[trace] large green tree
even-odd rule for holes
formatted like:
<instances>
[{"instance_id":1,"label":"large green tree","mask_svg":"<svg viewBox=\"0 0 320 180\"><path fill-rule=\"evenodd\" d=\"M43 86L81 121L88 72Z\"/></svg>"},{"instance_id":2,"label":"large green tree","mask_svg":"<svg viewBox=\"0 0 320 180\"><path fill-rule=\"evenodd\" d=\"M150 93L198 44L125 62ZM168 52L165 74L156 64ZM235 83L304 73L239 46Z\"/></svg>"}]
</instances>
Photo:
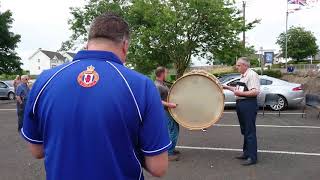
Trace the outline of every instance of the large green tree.
<instances>
[{"instance_id":1,"label":"large green tree","mask_svg":"<svg viewBox=\"0 0 320 180\"><path fill-rule=\"evenodd\" d=\"M4 12L0 12L0 74L11 74L20 73L22 72L20 59L15 51L16 46L17 48L17 43L20 42L20 35L17 35L10 31L11 26L13 22L12 14L9 10Z\"/></svg>"},{"instance_id":2,"label":"large green tree","mask_svg":"<svg viewBox=\"0 0 320 180\"><path fill-rule=\"evenodd\" d=\"M216 61L220 63L231 64L234 60L239 52L244 49L238 45L240 40L238 36L241 31L251 29L257 21L251 22L244 27L242 18L240 12L235 6L233 0L132 0L91 0L83 7L71 9L72 18L69 22L73 34L68 42L63 43L62 49L66 50L72 48L78 41L82 42L86 41L88 27L93 19L100 14L110 10L123 16L128 21L132 28L132 36L131 47L129 57L129 63L137 70L144 73L148 73L153 70L156 66L161 65L167 66L172 65L177 71L178 76L181 76L190 65L192 56L196 57L200 56L206 59L210 62Z\"/></svg>"},{"instance_id":3,"label":"large green tree","mask_svg":"<svg viewBox=\"0 0 320 180\"><path fill-rule=\"evenodd\" d=\"M312 32L306 30L302 27L290 27L287 34L287 39L288 37L287 44L287 49L288 57L290 57L298 61L302 60L309 56L313 56L317 54L318 52L318 46L316 43L316 38ZM285 44L286 35L285 33L281 33L277 39L277 43L280 47L281 48L283 53L285 53L286 49L286 42Z\"/></svg>"},{"instance_id":4,"label":"large green tree","mask_svg":"<svg viewBox=\"0 0 320 180\"><path fill-rule=\"evenodd\" d=\"M248 46L244 47L242 42L239 41L232 45L233 46L226 47L216 53L215 60L215 64L219 64L234 65L239 57L247 57L250 59L255 58L255 54L256 52L254 46Z\"/></svg>"}]
</instances>

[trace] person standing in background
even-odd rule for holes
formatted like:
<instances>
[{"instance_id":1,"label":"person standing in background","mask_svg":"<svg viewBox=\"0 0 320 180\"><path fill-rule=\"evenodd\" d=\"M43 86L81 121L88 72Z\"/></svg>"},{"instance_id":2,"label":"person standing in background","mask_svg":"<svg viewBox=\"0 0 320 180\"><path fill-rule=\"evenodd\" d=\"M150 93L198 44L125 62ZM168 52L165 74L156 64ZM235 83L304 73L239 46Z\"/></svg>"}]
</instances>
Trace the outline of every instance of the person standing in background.
<instances>
[{"instance_id":1,"label":"person standing in background","mask_svg":"<svg viewBox=\"0 0 320 180\"><path fill-rule=\"evenodd\" d=\"M237 98L236 105L236 109L239 122L240 126L241 133L244 137L243 148L243 154L237 158L246 161L242 164L245 166L256 164L258 159L257 154L257 148L256 125L256 117L258 109L257 98L259 94L260 90L260 84L259 75L254 71L250 69L250 63L247 57L242 57L237 60L236 67L238 71L241 75L240 82L238 82L236 87L227 86L223 86L224 88L229 90L233 92Z\"/></svg>"},{"instance_id":2,"label":"person standing in background","mask_svg":"<svg viewBox=\"0 0 320 180\"><path fill-rule=\"evenodd\" d=\"M165 82L168 73L166 68L162 67L158 67L155 72L156 76L155 84L158 89L166 114L168 122L168 128L169 136L172 142L172 144L168 151L170 161L178 161L180 152L176 150L175 149L178 140L179 132L179 125L172 117L168 110L168 108L176 108L177 106L176 104L169 102L167 102L168 92L169 94L169 89Z\"/></svg>"},{"instance_id":3,"label":"person standing in background","mask_svg":"<svg viewBox=\"0 0 320 180\"><path fill-rule=\"evenodd\" d=\"M17 105L18 123L18 131L20 132L21 129L23 125L23 119L25 106L29 93L30 90L28 86L28 82L29 78L27 75L23 75L22 77L21 75L21 81L17 87L15 92L16 94Z\"/></svg>"},{"instance_id":4,"label":"person standing in background","mask_svg":"<svg viewBox=\"0 0 320 180\"><path fill-rule=\"evenodd\" d=\"M14 90L15 93L16 91L16 90L18 86L21 82L21 78L20 75L17 75L13 82Z\"/></svg>"}]
</instances>

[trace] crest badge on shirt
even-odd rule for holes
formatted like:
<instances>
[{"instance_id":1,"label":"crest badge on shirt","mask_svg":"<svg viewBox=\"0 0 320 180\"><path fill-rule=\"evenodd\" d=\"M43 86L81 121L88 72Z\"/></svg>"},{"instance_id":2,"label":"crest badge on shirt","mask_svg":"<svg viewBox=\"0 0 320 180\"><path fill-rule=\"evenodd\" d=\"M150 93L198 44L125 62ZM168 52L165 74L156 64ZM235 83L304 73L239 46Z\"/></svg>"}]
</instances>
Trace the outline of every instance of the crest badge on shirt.
<instances>
[{"instance_id":1,"label":"crest badge on shirt","mask_svg":"<svg viewBox=\"0 0 320 180\"><path fill-rule=\"evenodd\" d=\"M79 84L83 87L88 88L95 86L99 80L99 74L95 71L95 67L91 65L86 68L88 69L84 71L79 74L77 80Z\"/></svg>"}]
</instances>

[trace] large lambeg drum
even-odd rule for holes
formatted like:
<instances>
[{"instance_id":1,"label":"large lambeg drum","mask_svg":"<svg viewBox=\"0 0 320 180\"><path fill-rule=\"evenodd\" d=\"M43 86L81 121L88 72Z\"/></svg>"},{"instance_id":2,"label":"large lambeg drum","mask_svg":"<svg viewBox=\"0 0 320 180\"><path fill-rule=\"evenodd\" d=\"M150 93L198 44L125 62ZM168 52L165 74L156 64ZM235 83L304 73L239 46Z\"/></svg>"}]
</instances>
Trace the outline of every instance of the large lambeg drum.
<instances>
[{"instance_id":1,"label":"large lambeg drum","mask_svg":"<svg viewBox=\"0 0 320 180\"><path fill-rule=\"evenodd\" d=\"M193 71L186 74L177 80L172 86L170 90L168 98L168 102L176 103L177 107L173 109L168 109L174 119L182 126L188 129L193 130L198 130L210 127L220 119L224 110L224 98L223 89L219 83L219 80L214 76L204 71Z\"/></svg>"}]
</instances>

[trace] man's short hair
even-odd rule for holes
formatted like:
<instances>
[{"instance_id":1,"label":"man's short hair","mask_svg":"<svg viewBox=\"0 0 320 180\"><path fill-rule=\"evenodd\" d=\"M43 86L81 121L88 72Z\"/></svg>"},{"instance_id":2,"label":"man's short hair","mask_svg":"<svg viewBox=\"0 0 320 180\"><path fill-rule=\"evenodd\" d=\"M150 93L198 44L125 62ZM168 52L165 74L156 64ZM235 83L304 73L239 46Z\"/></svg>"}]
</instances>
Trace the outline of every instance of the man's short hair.
<instances>
[{"instance_id":1,"label":"man's short hair","mask_svg":"<svg viewBox=\"0 0 320 180\"><path fill-rule=\"evenodd\" d=\"M156 77L162 76L160 75L163 73L165 73L166 69L167 68L161 66L157 68L155 72Z\"/></svg>"},{"instance_id":2,"label":"man's short hair","mask_svg":"<svg viewBox=\"0 0 320 180\"><path fill-rule=\"evenodd\" d=\"M249 58L245 57L242 57L238 58L238 61L242 61L241 62L249 67L250 67L250 62Z\"/></svg>"},{"instance_id":3,"label":"man's short hair","mask_svg":"<svg viewBox=\"0 0 320 180\"><path fill-rule=\"evenodd\" d=\"M113 42L118 43L119 43L125 40L129 40L130 38L130 32L128 23L122 18L119 16L113 13L109 12L101 15L95 18L95 19L91 25L89 32L89 35L88 40L103 38L103 39L107 39Z\"/></svg>"}]
</instances>

